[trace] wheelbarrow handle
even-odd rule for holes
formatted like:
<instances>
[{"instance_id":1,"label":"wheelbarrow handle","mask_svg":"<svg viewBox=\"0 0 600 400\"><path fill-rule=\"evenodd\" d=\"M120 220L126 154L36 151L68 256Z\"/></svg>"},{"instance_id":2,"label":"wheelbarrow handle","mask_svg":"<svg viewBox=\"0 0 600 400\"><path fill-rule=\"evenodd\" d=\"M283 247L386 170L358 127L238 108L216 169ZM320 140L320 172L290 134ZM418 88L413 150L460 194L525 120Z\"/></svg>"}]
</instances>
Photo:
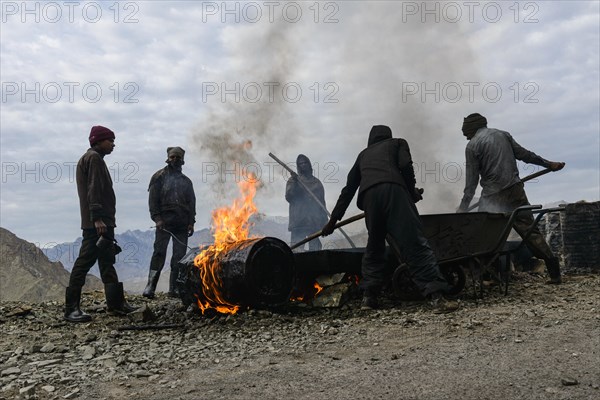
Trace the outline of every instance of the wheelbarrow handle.
<instances>
[{"instance_id":1,"label":"wheelbarrow handle","mask_svg":"<svg viewBox=\"0 0 600 400\"><path fill-rule=\"evenodd\" d=\"M499 238L497 243L494 247L492 253L496 253L504 244L510 232L513 227L513 224L516 218L521 212L541 209L543 207L540 205L528 205L522 206L517 208L513 210L506 225Z\"/></svg>"},{"instance_id":2,"label":"wheelbarrow handle","mask_svg":"<svg viewBox=\"0 0 600 400\"><path fill-rule=\"evenodd\" d=\"M506 227L506 228L509 232L512 228L514 221L520 213L527 211L530 211L542 209L542 205L525 205L527 206L523 206L519 207L512 211L512 212Z\"/></svg>"},{"instance_id":3,"label":"wheelbarrow handle","mask_svg":"<svg viewBox=\"0 0 600 400\"><path fill-rule=\"evenodd\" d=\"M531 233L535 228L543 216L548 213L552 212L556 212L565 211L566 207L553 207L555 208L539 209L538 209L532 212L538 214L534 220L534 221L531 226L527 229L527 231L522 234L523 243L522 244L528 239Z\"/></svg>"}]
</instances>

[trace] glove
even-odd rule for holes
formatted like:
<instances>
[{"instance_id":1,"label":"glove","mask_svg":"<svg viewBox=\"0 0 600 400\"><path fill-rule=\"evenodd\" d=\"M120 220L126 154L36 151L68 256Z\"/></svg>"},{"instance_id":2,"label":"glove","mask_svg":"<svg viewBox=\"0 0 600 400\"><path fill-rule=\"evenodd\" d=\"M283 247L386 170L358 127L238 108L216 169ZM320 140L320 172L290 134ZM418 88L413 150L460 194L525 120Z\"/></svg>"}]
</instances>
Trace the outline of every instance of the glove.
<instances>
[{"instance_id":1,"label":"glove","mask_svg":"<svg viewBox=\"0 0 600 400\"><path fill-rule=\"evenodd\" d=\"M322 228L321 233L322 236L327 236L331 234L335 229L335 225L337 221L333 219L330 219L326 225Z\"/></svg>"}]
</instances>

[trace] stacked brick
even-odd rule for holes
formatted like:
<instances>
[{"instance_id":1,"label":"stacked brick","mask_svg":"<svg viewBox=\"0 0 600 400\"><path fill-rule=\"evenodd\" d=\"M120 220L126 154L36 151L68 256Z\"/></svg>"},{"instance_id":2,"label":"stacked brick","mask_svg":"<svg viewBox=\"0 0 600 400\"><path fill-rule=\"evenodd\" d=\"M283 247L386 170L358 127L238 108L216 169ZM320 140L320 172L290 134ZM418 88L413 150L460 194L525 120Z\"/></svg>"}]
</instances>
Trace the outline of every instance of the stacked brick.
<instances>
[{"instance_id":1,"label":"stacked brick","mask_svg":"<svg viewBox=\"0 0 600 400\"><path fill-rule=\"evenodd\" d=\"M583 268L600 269L600 202L579 202L566 205L564 212L546 214L540 222L540 228L551 248L560 258L565 267L571 269Z\"/></svg>"}]
</instances>

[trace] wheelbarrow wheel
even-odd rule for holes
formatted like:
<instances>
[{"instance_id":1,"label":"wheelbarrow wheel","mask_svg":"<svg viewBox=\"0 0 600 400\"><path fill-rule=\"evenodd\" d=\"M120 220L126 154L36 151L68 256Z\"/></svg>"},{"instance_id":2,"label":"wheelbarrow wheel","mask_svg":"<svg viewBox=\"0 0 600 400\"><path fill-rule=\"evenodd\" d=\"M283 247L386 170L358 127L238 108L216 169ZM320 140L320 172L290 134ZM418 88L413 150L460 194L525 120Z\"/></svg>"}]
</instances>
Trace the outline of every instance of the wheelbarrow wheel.
<instances>
[{"instance_id":1,"label":"wheelbarrow wheel","mask_svg":"<svg viewBox=\"0 0 600 400\"><path fill-rule=\"evenodd\" d=\"M401 301L416 301L423 300L423 297L420 292L413 280L412 280L410 272L407 264L402 264L396 268L392 276L392 285L395 293Z\"/></svg>"},{"instance_id":2,"label":"wheelbarrow wheel","mask_svg":"<svg viewBox=\"0 0 600 400\"><path fill-rule=\"evenodd\" d=\"M459 294L464 288L466 284L466 275L464 270L460 264L443 264L439 266L442 274L449 284L450 288L447 294L454 296Z\"/></svg>"}]
</instances>

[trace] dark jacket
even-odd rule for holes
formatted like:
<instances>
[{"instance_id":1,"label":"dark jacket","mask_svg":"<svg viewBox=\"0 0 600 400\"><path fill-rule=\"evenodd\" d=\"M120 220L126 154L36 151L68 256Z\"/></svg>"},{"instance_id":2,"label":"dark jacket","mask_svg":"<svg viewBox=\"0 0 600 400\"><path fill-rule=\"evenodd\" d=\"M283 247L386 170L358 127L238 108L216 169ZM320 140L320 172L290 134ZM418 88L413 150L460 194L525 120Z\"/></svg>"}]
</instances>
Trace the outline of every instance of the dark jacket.
<instances>
[{"instance_id":1,"label":"dark jacket","mask_svg":"<svg viewBox=\"0 0 600 400\"><path fill-rule=\"evenodd\" d=\"M298 175L294 178L289 180L286 185L286 190L285 197L289 204L289 220L288 231L299 229L307 229L317 231L327 222L328 217L326 212L302 186L303 183L319 200L323 206L325 206L324 187L318 178L314 177L312 174L308 175Z\"/></svg>"},{"instance_id":2,"label":"dark jacket","mask_svg":"<svg viewBox=\"0 0 600 400\"><path fill-rule=\"evenodd\" d=\"M332 219L340 221L358 188L358 195L357 204L359 209L363 210L363 196L364 192L375 185L386 182L397 184L406 188L410 194L414 193L416 183L410 150L407 142L403 139L393 139L390 128L382 125L373 127L370 133L367 147L358 156L348 175L346 185L342 190L335 207L331 214Z\"/></svg>"},{"instance_id":3,"label":"dark jacket","mask_svg":"<svg viewBox=\"0 0 600 400\"><path fill-rule=\"evenodd\" d=\"M186 230L188 225L193 225L195 222L196 208L196 198L191 180L180 171L167 166L156 172L152 177L149 184L149 209L152 220L156 222L159 220L163 221L166 229L177 231L181 231Z\"/></svg>"},{"instance_id":4,"label":"dark jacket","mask_svg":"<svg viewBox=\"0 0 600 400\"><path fill-rule=\"evenodd\" d=\"M116 199L111 176L102 155L91 147L80 159L77 165L76 172L76 182L80 205L81 223L81 229L91 229L95 228L94 221L100 219L109 227L116 227L116 222L115 218L116 212Z\"/></svg>"}]
</instances>

